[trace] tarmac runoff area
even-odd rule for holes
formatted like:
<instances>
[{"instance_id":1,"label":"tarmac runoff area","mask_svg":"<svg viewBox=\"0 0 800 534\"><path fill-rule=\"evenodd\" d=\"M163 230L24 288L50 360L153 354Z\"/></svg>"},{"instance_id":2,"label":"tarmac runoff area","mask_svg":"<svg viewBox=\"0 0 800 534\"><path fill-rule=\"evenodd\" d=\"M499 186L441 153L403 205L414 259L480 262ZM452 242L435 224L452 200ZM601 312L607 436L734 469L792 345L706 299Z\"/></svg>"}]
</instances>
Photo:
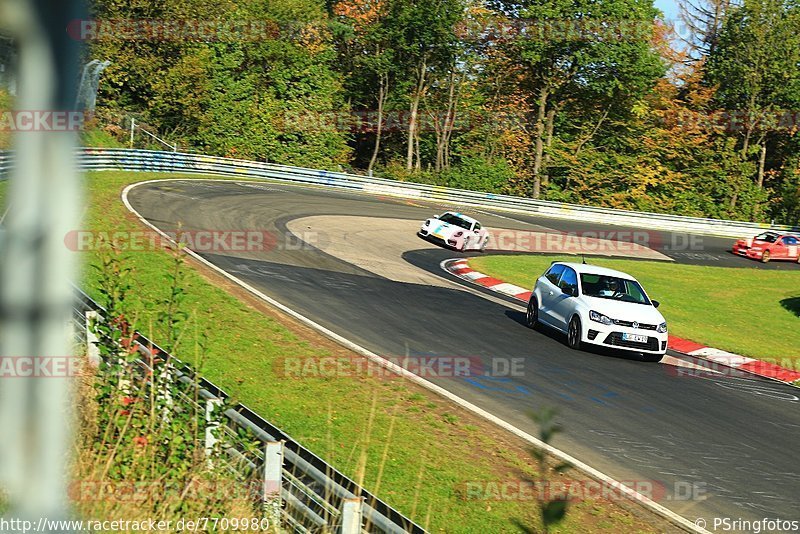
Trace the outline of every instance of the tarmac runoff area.
<instances>
[{"instance_id":1,"label":"tarmac runoff area","mask_svg":"<svg viewBox=\"0 0 800 534\"><path fill-rule=\"evenodd\" d=\"M408 263L402 258L403 252L428 248L435 249L440 247L417 236L421 222L417 220L355 216L321 215L294 219L287 223L287 227L298 239L310 232L323 236L315 245L324 252L380 276L399 282L451 287L449 283L441 277L426 272ZM490 239L487 253L495 251L529 253L572 254L578 256L582 254L672 261L668 256L639 244L554 232L528 231L503 228L488 228Z\"/></svg>"}]
</instances>

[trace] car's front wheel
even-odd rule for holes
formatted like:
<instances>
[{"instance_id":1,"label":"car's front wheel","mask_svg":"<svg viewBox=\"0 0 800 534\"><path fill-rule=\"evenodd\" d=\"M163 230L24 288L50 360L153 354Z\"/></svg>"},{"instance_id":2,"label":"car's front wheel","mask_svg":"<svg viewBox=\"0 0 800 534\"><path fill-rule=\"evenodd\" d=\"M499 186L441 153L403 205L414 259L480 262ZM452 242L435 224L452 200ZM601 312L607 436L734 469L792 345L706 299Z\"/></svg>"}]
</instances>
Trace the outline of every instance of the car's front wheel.
<instances>
[{"instance_id":1,"label":"car's front wheel","mask_svg":"<svg viewBox=\"0 0 800 534\"><path fill-rule=\"evenodd\" d=\"M574 316L570 321L568 328L567 337L567 342L569 347L575 350L580 350L582 344L581 341L581 322L578 316Z\"/></svg>"},{"instance_id":2,"label":"car's front wheel","mask_svg":"<svg viewBox=\"0 0 800 534\"><path fill-rule=\"evenodd\" d=\"M770 254L769 250L765 250L762 255L761 262L764 263L768 263L770 260Z\"/></svg>"},{"instance_id":3,"label":"car's front wheel","mask_svg":"<svg viewBox=\"0 0 800 534\"><path fill-rule=\"evenodd\" d=\"M526 323L529 328L535 328L538 323L538 302L535 296L532 296L529 301L527 308L526 315Z\"/></svg>"}]
</instances>

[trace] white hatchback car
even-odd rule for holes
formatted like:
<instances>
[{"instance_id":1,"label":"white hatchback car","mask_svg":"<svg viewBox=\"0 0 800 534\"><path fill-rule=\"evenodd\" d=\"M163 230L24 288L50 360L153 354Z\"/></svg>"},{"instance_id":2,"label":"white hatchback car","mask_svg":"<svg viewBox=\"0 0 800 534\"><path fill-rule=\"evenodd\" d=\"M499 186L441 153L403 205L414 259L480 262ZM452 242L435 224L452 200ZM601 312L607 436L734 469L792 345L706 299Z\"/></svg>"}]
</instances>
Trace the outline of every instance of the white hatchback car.
<instances>
[{"instance_id":1,"label":"white hatchback car","mask_svg":"<svg viewBox=\"0 0 800 534\"><path fill-rule=\"evenodd\" d=\"M668 337L666 320L657 309L659 303L649 298L640 284L631 276L622 272L586 264L554 262L543 276L537 280L528 304L526 319L528 325L533 328L538 322L567 334L567 343L571 348L578 349L585 343L655 355L662 355L666 352Z\"/></svg>"}]
</instances>

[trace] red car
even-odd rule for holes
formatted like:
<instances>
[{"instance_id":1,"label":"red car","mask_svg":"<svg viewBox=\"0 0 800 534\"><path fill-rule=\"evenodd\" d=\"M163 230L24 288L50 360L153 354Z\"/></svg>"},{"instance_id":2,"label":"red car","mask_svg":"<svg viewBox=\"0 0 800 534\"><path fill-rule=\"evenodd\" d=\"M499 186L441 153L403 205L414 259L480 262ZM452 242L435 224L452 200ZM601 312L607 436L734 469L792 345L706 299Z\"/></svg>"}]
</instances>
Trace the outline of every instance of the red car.
<instances>
[{"instance_id":1,"label":"red car","mask_svg":"<svg viewBox=\"0 0 800 534\"><path fill-rule=\"evenodd\" d=\"M753 238L747 239L740 239L735 242L732 249L733 253L766 263L772 260L787 260L800 262L800 236L796 235L784 234L772 231L767 231Z\"/></svg>"}]
</instances>

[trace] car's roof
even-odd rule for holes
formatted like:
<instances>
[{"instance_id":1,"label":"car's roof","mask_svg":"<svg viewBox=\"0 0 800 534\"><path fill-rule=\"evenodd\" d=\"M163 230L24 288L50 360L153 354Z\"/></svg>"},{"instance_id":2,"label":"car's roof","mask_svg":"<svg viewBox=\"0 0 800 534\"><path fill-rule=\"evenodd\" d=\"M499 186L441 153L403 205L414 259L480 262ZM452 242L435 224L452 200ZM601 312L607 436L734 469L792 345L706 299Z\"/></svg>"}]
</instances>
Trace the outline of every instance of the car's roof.
<instances>
[{"instance_id":1,"label":"car's roof","mask_svg":"<svg viewBox=\"0 0 800 534\"><path fill-rule=\"evenodd\" d=\"M762 235L766 234L773 235L779 237L794 237L800 239L800 234L792 233L783 233L772 230L761 232L761 233L757 235Z\"/></svg>"},{"instance_id":2,"label":"car's roof","mask_svg":"<svg viewBox=\"0 0 800 534\"><path fill-rule=\"evenodd\" d=\"M474 223L479 221L473 218L463 214L459 212L448 211L444 213L448 213L456 216L470 223Z\"/></svg>"},{"instance_id":3,"label":"car's roof","mask_svg":"<svg viewBox=\"0 0 800 534\"><path fill-rule=\"evenodd\" d=\"M634 277L626 273L608 268L588 264L568 262L563 262L557 261L556 263L568 266L574 269L579 274L593 274L617 277L619 278L634 279Z\"/></svg>"}]
</instances>

